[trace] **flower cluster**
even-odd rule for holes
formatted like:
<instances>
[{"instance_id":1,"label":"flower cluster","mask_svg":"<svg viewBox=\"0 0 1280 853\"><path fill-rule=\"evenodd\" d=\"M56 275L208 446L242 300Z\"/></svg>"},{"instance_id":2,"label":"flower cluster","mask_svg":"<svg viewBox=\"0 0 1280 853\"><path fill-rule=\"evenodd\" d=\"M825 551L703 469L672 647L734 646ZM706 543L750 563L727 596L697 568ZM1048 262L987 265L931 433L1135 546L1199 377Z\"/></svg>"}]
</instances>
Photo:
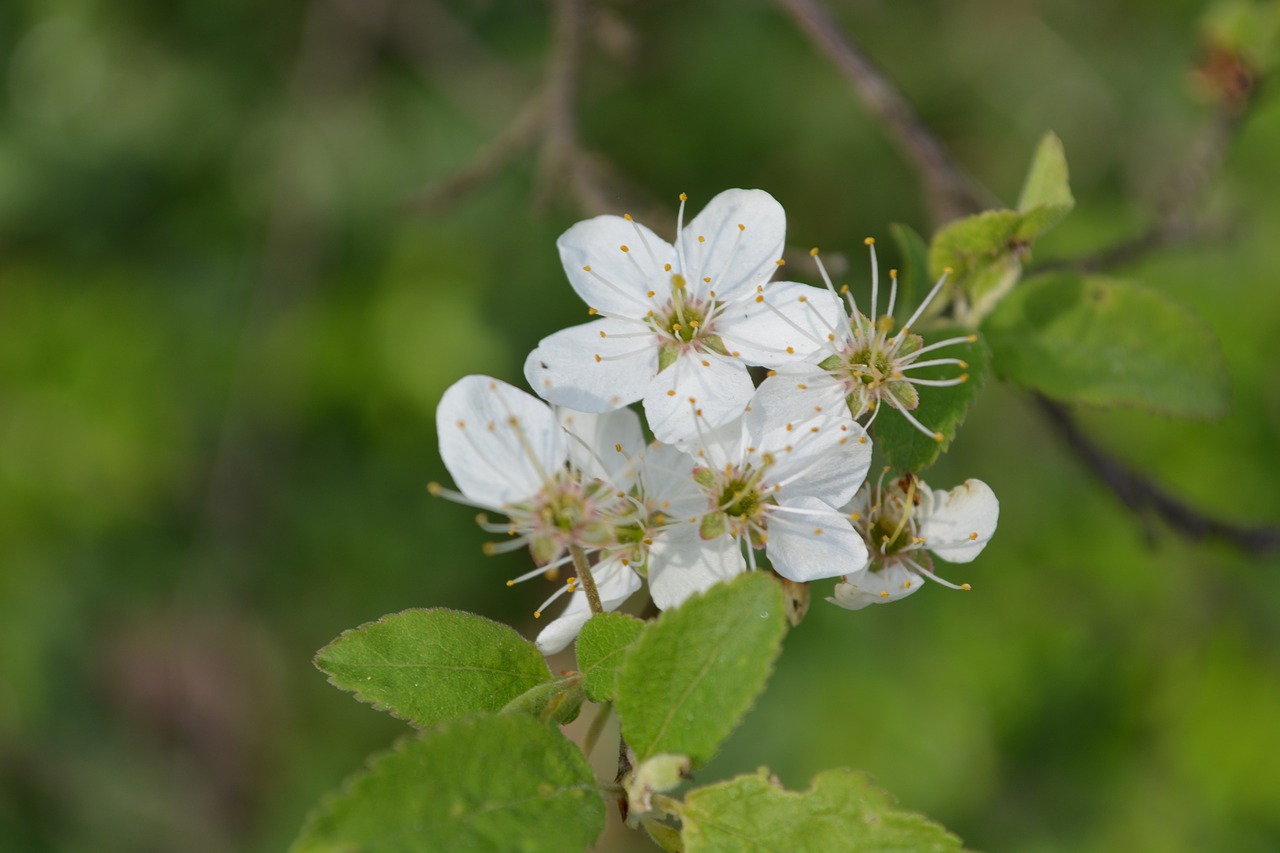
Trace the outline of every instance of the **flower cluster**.
<instances>
[{"instance_id":1,"label":"flower cluster","mask_svg":"<svg viewBox=\"0 0 1280 853\"><path fill-rule=\"evenodd\" d=\"M933 434L910 413L919 405L916 387L965 381L912 379L915 367L963 362L919 357L963 338L926 346L909 328L923 314L929 299L893 334L894 277L886 316L878 316L874 247L871 315L861 314L847 289L838 292L819 261L824 287L772 279L782 264L786 216L777 201L761 190L728 190L685 225L683 194L673 245L628 216L602 216L573 225L557 242L567 276L595 319L544 338L525 361L526 380L543 401L495 378L468 375L446 391L436 412L441 454L458 490L432 485L432 492L481 508L480 526L505 538L485 546L488 554L527 548L536 568L508 584L540 576L567 579L536 613L568 594L569 604L538 636L538 646L548 655L569 644L593 611L612 610L646 584L654 603L665 610L721 580L766 566L796 584L839 577L832 602L851 609L906 596L934 573L927 551L956 563L973 559L994 531L998 506L988 487L973 479L951 493L931 492L911 474L871 489L864 486L873 451L866 427L884 404L897 410L922 431ZM629 406L639 401L655 441L646 444L639 416ZM767 368L768 376L756 386L748 367Z\"/></svg>"}]
</instances>

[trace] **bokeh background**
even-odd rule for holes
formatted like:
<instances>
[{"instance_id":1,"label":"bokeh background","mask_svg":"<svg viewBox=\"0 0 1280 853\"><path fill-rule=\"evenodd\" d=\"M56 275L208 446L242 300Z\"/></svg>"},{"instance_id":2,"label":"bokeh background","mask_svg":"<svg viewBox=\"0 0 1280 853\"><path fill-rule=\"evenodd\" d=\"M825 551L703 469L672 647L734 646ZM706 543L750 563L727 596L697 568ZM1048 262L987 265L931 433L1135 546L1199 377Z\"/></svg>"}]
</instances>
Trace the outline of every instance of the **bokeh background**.
<instances>
[{"instance_id":1,"label":"bokeh background","mask_svg":"<svg viewBox=\"0 0 1280 853\"><path fill-rule=\"evenodd\" d=\"M591 158L539 135L470 185L432 193L529 109L551 71L549 9L523 0L374 0L127 2L8 0L0 8L0 848L9 851L273 851L286 847L311 804L406 728L328 686L309 658L340 631L405 607L447 605L510 622L531 635L544 587L504 587L524 558L483 558L471 510L427 497L425 483L446 477L435 450L434 405L452 380L481 371L521 384L520 363L537 339L586 316L559 271L554 238L596 204L671 232L676 193L688 192L693 210L726 186L765 187L787 207L791 242L850 254L850 282L865 284L862 237L879 235L886 266L895 263L888 224L931 230L916 178L832 67L775 7L765 2L601 2L584 38L577 131ZM1280 841L1280 561L1180 538L1134 517L1065 450L1026 395L992 381L931 483L984 478L1003 500L1000 532L977 564L951 574L974 584L967 596L934 586L903 603L850 614L820 602L790 638L769 690L702 780L769 765L794 789L829 765L866 767L907 805L943 821L976 849L1046 851L1272 851ZM1087 5L1065 0L890 3L836 2L836 15L909 95L970 172L1011 203L1037 139L1050 128L1065 140L1078 208L1036 247L1035 262L1087 253L1140 233L1154 220L1210 112L1190 74L1204 52L1195 1ZM1219 423L1176 422L1134 411L1083 414L1092 436L1177 495L1236 524L1280 521L1280 104L1264 86L1203 206L1223 234L1148 256L1120 271L1188 302L1221 337L1233 378L1233 412ZM598 849L632 849L626 834L613 834Z\"/></svg>"}]
</instances>

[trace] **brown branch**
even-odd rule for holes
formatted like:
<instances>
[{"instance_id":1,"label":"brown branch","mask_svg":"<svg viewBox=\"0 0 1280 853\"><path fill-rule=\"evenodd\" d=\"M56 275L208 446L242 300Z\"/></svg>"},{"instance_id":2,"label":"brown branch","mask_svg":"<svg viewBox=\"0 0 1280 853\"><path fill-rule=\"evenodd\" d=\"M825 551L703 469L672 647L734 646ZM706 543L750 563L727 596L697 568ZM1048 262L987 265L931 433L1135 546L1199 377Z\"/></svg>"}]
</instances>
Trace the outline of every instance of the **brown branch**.
<instances>
[{"instance_id":1,"label":"brown branch","mask_svg":"<svg viewBox=\"0 0 1280 853\"><path fill-rule=\"evenodd\" d=\"M1125 465L1099 446L1081 429L1065 406L1037 394L1036 400L1043 413L1065 443L1120 500L1126 507L1142 518L1156 517L1185 538L1198 541L1208 538L1220 540L1251 554L1266 554L1280 550L1280 527L1270 526L1249 527L1237 525L1212 517L1178 500L1149 479Z\"/></svg>"},{"instance_id":2,"label":"brown branch","mask_svg":"<svg viewBox=\"0 0 1280 853\"><path fill-rule=\"evenodd\" d=\"M993 206L992 195L955 163L945 146L919 116L912 105L888 77L872 62L852 36L843 30L819 0L775 0L806 34L837 66L847 79L860 102L885 128L895 140L904 156L910 161L922 183L932 222L935 227L953 219Z\"/></svg>"}]
</instances>

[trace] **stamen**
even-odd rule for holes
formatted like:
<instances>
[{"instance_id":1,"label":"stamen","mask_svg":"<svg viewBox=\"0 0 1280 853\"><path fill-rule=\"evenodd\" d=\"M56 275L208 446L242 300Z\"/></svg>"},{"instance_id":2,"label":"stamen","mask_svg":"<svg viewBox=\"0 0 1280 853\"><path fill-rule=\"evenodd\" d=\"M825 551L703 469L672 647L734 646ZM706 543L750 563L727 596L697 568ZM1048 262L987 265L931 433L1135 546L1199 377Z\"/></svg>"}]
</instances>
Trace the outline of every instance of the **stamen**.
<instances>
[{"instance_id":1,"label":"stamen","mask_svg":"<svg viewBox=\"0 0 1280 853\"><path fill-rule=\"evenodd\" d=\"M908 329L923 313L945 283L952 270L947 267L944 272L927 296L920 304L912 315L903 325L898 335L905 335Z\"/></svg>"}]
</instances>

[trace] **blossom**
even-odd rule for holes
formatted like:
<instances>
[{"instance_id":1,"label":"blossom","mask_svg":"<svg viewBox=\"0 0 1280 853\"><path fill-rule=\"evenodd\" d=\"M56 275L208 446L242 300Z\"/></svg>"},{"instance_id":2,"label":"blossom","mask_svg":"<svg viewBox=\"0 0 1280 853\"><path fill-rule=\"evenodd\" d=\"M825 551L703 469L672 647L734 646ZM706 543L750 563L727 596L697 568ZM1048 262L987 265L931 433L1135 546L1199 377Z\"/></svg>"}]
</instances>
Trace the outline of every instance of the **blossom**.
<instances>
[{"instance_id":1,"label":"blossom","mask_svg":"<svg viewBox=\"0 0 1280 853\"><path fill-rule=\"evenodd\" d=\"M941 365L955 365L963 370L969 367L964 360L956 358L920 358L949 346L978 340L973 334L950 338L925 346L922 337L911 332L911 327L924 313L945 282L948 274L943 275L905 323L895 332L893 315L897 294L897 271L891 271L891 290L885 315L878 315L879 278L873 238L866 238L871 251L872 283L870 315L863 315L846 285L839 290L848 300L848 314L840 307L841 318L824 330L815 358L817 365L786 365L780 369L806 378L830 402L843 398L856 419L870 412L873 419L884 404L896 410L917 429L940 442L945 436L923 424L912 412L919 406L919 386L952 386L969 381L967 372L950 379L924 379L910 375L910 370ZM816 250L811 250L829 293L835 296L837 292Z\"/></svg>"},{"instance_id":2,"label":"blossom","mask_svg":"<svg viewBox=\"0 0 1280 853\"><path fill-rule=\"evenodd\" d=\"M685 197L682 193L675 246L630 217L601 216L575 224L556 242L570 284L599 319L546 336L525 361L525 375L531 387L547 401L585 412L606 412L642 400L651 431L660 441L672 443L693 438L697 429L690 400L701 412L702 422L716 428L740 415L755 389L745 365L772 367L811 356L840 313L839 298L823 290L794 282L770 281L781 261L786 217L778 202L765 191L736 189L720 193L685 227L683 223Z\"/></svg>"},{"instance_id":3,"label":"blossom","mask_svg":"<svg viewBox=\"0 0 1280 853\"><path fill-rule=\"evenodd\" d=\"M576 558L597 560L592 572L606 610L617 606L641 586L641 578L628 566L636 549L637 506L630 493L638 475L636 461L644 446L638 417L627 409L605 415L556 413L531 395L490 377L475 375L461 379L445 392L436 413L441 455L458 488L457 493L432 483L432 493L508 516L505 523L493 523L483 514L479 520L483 529L508 536L506 542L486 544L486 554L528 548L538 568L507 585L542 575L555 578L560 568ZM574 637L589 613L579 619L575 610L546 627L538 642L546 653L557 650ZM535 617L561 595L578 591L579 578L572 577L535 612Z\"/></svg>"},{"instance_id":4,"label":"blossom","mask_svg":"<svg viewBox=\"0 0 1280 853\"><path fill-rule=\"evenodd\" d=\"M872 553L866 569L843 577L827 600L851 611L904 598L922 587L926 578L951 588L969 590L969 584L955 585L936 576L930 554L952 563L967 563L976 558L996 531L1000 506L992 490L980 480L972 479L949 491L932 490L915 475L908 474L889 483L863 489L845 509L854 519L854 524Z\"/></svg>"},{"instance_id":5,"label":"blossom","mask_svg":"<svg viewBox=\"0 0 1280 853\"><path fill-rule=\"evenodd\" d=\"M848 516L835 508L849 500L864 480L871 460L871 445L864 431L842 404L830 409L817 404L813 391L783 376L768 378L755 393L744 416L719 428L703 433L690 445L689 465L702 498L702 508L656 540L651 549L648 571L651 596L660 608L675 606L690 595L756 566L755 550L763 547L775 572L797 583L854 573L867 563L867 549Z\"/></svg>"}]
</instances>

